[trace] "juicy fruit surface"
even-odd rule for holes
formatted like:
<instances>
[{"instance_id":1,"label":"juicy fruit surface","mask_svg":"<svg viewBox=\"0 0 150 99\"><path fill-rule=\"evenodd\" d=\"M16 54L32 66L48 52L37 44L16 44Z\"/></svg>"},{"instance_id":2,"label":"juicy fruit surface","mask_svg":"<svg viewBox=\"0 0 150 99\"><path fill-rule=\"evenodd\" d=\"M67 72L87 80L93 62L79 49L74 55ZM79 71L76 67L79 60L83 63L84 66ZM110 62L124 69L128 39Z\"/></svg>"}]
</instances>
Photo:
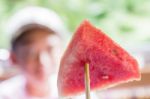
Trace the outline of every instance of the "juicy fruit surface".
<instances>
[{"instance_id":1,"label":"juicy fruit surface","mask_svg":"<svg viewBox=\"0 0 150 99\"><path fill-rule=\"evenodd\" d=\"M84 21L75 33L61 61L59 73L58 78L58 86L59 94L62 96L68 96L78 94L84 92L85 89L84 84L84 67L85 63L89 63L90 67L90 77L91 83L90 81L91 90L100 89L115 85L118 83L126 82L127 81L136 80L140 78L140 74L139 72L138 65L135 59L131 56L123 49L113 41L100 30L92 26L88 21Z\"/></svg>"}]
</instances>

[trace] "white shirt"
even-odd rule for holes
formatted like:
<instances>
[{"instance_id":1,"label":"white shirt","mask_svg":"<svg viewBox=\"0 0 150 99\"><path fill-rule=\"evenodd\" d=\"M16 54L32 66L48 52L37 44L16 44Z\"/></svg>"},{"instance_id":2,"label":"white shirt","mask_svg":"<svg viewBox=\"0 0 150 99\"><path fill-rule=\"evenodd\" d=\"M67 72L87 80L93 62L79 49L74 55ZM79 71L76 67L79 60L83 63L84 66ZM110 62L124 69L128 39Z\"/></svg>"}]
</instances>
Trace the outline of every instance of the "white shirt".
<instances>
[{"instance_id":1,"label":"white shirt","mask_svg":"<svg viewBox=\"0 0 150 99\"><path fill-rule=\"evenodd\" d=\"M52 88L52 91L51 96L47 97L35 97L27 95L25 89L25 82L26 82L24 77L23 75L19 75L19 76L14 77L1 83L0 86L0 99L58 99L57 95L58 97L57 90L57 86L55 85L57 85L56 81L57 83L57 78L54 76L53 75L50 79L50 84Z\"/></svg>"}]
</instances>

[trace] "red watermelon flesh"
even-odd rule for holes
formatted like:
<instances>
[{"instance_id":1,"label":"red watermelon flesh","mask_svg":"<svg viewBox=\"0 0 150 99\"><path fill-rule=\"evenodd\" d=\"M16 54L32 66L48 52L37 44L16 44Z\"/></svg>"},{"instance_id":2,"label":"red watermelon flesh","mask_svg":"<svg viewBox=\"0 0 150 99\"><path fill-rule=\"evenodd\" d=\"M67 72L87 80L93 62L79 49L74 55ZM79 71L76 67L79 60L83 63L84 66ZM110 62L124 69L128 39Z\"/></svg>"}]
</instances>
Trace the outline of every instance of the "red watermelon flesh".
<instances>
[{"instance_id":1,"label":"red watermelon flesh","mask_svg":"<svg viewBox=\"0 0 150 99\"><path fill-rule=\"evenodd\" d=\"M80 26L75 33L61 61L60 66L58 77L58 85L59 95L64 96L68 96L75 95L81 93L85 91L84 74L84 69L85 63L89 63L90 67L90 77L91 83L90 81L91 90L107 88L114 85L121 83L130 81L135 80L139 80L140 78L140 74L138 66L137 61L131 56L122 48L100 30L91 25L86 19Z\"/></svg>"}]
</instances>

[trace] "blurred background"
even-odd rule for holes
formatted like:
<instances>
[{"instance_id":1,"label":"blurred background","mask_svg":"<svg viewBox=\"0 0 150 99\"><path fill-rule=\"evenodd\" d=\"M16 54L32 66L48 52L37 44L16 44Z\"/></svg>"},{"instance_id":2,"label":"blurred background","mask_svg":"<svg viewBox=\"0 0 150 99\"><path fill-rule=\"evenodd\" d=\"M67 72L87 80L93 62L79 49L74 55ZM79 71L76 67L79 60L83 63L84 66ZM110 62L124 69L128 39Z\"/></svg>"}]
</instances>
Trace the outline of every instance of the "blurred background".
<instances>
[{"instance_id":1,"label":"blurred background","mask_svg":"<svg viewBox=\"0 0 150 99\"><path fill-rule=\"evenodd\" d=\"M6 24L7 24L9 18L15 13L21 9L28 6L39 6L54 10L63 20L65 25L68 29L71 36L75 30L82 20L87 19L91 21L95 25L102 30L134 56L136 57L140 65L141 70L142 74L142 80L138 82L132 82L127 84L123 84L108 90L97 93L101 98L105 96L110 95L109 97L114 96L120 92L121 97L126 97L121 99L150 99L150 0L0 0L0 81L3 81L19 73L18 69L10 65L9 60L9 41L10 35L5 32L7 28Z\"/></svg>"}]
</instances>

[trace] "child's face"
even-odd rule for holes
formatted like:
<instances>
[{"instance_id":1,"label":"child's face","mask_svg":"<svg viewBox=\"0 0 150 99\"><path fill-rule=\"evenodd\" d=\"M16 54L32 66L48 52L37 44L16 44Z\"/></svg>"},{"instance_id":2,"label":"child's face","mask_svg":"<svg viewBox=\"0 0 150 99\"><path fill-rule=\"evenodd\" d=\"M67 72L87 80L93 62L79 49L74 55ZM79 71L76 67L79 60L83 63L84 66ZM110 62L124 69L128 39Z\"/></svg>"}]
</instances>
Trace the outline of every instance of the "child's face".
<instances>
[{"instance_id":1,"label":"child's face","mask_svg":"<svg viewBox=\"0 0 150 99\"><path fill-rule=\"evenodd\" d=\"M33 34L30 34L31 43L30 43L26 45L20 46L19 50L18 51L16 56L17 60L17 64L20 65L24 73L28 79L35 81L44 81L48 79L50 75L51 72L55 70L54 69L56 65L56 60L57 60L55 56L59 54L60 54L59 51L56 50L61 48L59 48L60 41L59 37L58 37L54 34L46 33L48 32L40 30L36 30L31 33Z\"/></svg>"}]
</instances>

